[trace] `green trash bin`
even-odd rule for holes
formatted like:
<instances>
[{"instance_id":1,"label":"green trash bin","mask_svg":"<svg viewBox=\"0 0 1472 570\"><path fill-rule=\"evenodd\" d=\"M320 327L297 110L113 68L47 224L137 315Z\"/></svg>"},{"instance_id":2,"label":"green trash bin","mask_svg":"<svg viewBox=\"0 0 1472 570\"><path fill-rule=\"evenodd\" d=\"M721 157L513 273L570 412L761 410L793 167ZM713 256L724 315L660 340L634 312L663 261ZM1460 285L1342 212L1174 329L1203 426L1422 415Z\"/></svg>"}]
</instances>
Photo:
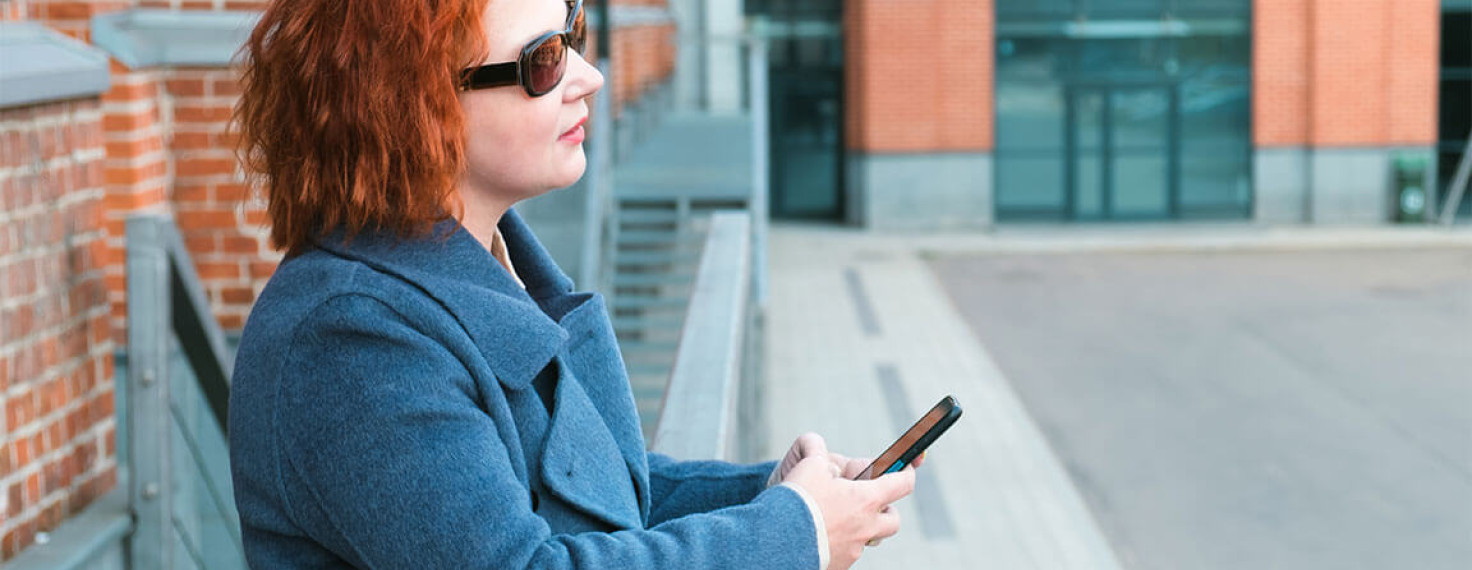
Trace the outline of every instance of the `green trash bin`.
<instances>
[{"instance_id":1,"label":"green trash bin","mask_svg":"<svg viewBox=\"0 0 1472 570\"><path fill-rule=\"evenodd\" d=\"M1394 174L1392 188L1392 196L1395 206L1394 220L1399 223L1422 223L1426 221L1428 201L1427 190L1425 186L1427 163L1427 157L1423 154L1413 154L1407 153L1396 156L1393 163Z\"/></svg>"}]
</instances>

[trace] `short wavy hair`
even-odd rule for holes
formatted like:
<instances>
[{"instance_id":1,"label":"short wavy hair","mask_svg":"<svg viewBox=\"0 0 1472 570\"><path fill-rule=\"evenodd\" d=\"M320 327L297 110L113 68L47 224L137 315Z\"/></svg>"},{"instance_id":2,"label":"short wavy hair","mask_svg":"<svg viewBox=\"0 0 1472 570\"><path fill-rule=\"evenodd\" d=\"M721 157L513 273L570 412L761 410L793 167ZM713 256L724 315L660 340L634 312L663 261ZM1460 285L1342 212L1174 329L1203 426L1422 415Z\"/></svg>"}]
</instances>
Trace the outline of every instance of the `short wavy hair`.
<instances>
[{"instance_id":1,"label":"short wavy hair","mask_svg":"<svg viewBox=\"0 0 1472 570\"><path fill-rule=\"evenodd\" d=\"M342 227L349 237L365 229L391 230L402 236L421 235L460 207L454 188L464 168L465 121L456 95L459 72L479 62L487 50L481 18L488 0L275 0L266 9L241 52L241 96L231 119L238 138L236 152L249 177L265 191L272 246L297 254L317 237Z\"/></svg>"}]
</instances>

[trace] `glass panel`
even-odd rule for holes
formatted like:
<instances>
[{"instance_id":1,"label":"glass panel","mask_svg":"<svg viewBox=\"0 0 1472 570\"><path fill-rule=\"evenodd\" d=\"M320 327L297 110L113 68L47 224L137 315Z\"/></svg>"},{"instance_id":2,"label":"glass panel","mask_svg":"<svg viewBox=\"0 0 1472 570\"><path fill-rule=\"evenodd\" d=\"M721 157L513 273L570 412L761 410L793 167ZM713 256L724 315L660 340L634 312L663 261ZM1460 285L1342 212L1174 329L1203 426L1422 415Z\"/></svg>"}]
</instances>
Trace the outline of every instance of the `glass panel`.
<instances>
[{"instance_id":1,"label":"glass panel","mask_svg":"<svg viewBox=\"0 0 1472 570\"><path fill-rule=\"evenodd\" d=\"M997 149L1002 150L1046 150L1061 151L1064 144L1064 107L1062 91L1057 85L1051 85L1019 82L1000 85L997 91Z\"/></svg>"},{"instance_id":2,"label":"glass panel","mask_svg":"<svg viewBox=\"0 0 1472 570\"><path fill-rule=\"evenodd\" d=\"M1079 151L1090 150L1097 151L1103 148L1105 135L1103 123L1105 102L1103 93L1096 90L1086 90L1077 92L1074 98L1075 143Z\"/></svg>"},{"instance_id":3,"label":"glass panel","mask_svg":"<svg viewBox=\"0 0 1472 570\"><path fill-rule=\"evenodd\" d=\"M1164 148L1153 152L1145 151L1116 152L1113 158L1112 216L1118 218L1155 218L1168 216L1167 159Z\"/></svg>"},{"instance_id":4,"label":"glass panel","mask_svg":"<svg viewBox=\"0 0 1472 570\"><path fill-rule=\"evenodd\" d=\"M1441 64L1443 68L1472 68L1472 32L1472 12L1448 12L1442 13L1441 56Z\"/></svg>"},{"instance_id":5,"label":"glass panel","mask_svg":"<svg viewBox=\"0 0 1472 570\"><path fill-rule=\"evenodd\" d=\"M1166 0L1084 0L1084 16L1089 19L1158 19L1165 11Z\"/></svg>"},{"instance_id":6,"label":"glass panel","mask_svg":"<svg viewBox=\"0 0 1472 570\"><path fill-rule=\"evenodd\" d=\"M1443 79L1440 84L1439 99L1440 108L1438 130L1440 139L1444 141L1464 141L1472 127L1472 79Z\"/></svg>"},{"instance_id":7,"label":"glass panel","mask_svg":"<svg viewBox=\"0 0 1472 570\"><path fill-rule=\"evenodd\" d=\"M840 210L839 183L842 155L840 135L842 116L839 90L842 86L839 67L811 65L772 70L770 78L773 97L771 114L772 142L772 205L774 215L791 217L836 217Z\"/></svg>"},{"instance_id":8,"label":"glass panel","mask_svg":"<svg viewBox=\"0 0 1472 570\"><path fill-rule=\"evenodd\" d=\"M1191 217L1197 212L1219 216L1224 211L1235 211L1246 217L1250 199L1250 144L1247 126L1250 122L1250 91L1247 68L1248 50L1246 38L1201 37L1180 40L1181 66L1180 100L1181 124L1181 160L1180 201L1183 216Z\"/></svg>"},{"instance_id":9,"label":"glass panel","mask_svg":"<svg viewBox=\"0 0 1472 570\"><path fill-rule=\"evenodd\" d=\"M1250 14L1250 0L1171 0L1171 14L1179 18L1212 18L1231 17L1235 19L1244 19Z\"/></svg>"},{"instance_id":10,"label":"glass panel","mask_svg":"<svg viewBox=\"0 0 1472 570\"><path fill-rule=\"evenodd\" d=\"M1074 102L1075 148L1073 169L1074 197L1074 217L1080 219L1097 219L1104 217L1103 152L1106 144L1105 115L1105 91L1090 89L1075 91Z\"/></svg>"},{"instance_id":11,"label":"glass panel","mask_svg":"<svg viewBox=\"0 0 1472 570\"><path fill-rule=\"evenodd\" d=\"M1133 149L1137 148L1154 149L1164 148L1167 144L1169 113L1169 97L1166 89L1143 89L1139 90L1118 90L1113 92L1111 103L1113 142L1116 149Z\"/></svg>"},{"instance_id":12,"label":"glass panel","mask_svg":"<svg viewBox=\"0 0 1472 570\"><path fill-rule=\"evenodd\" d=\"M997 43L997 160L1022 152L1039 157L1056 148L1062 156L1067 186L1073 189L1073 218L1088 219L1155 217L1177 214L1183 217L1222 216L1244 217L1250 214L1250 0L1021 0L996 3L999 39ZM999 217L1007 220L1003 203L1018 202L1026 189L1008 187L1017 180L998 166ZM1151 23L1175 18L1188 20L1187 37L1158 36L1164 28ZM1172 191L1181 210L1171 213ZM1106 106L1099 93L1114 93ZM1084 33L1076 38L1065 35L1071 29Z\"/></svg>"},{"instance_id":13,"label":"glass panel","mask_svg":"<svg viewBox=\"0 0 1472 570\"><path fill-rule=\"evenodd\" d=\"M1167 42L1159 38L1132 38L1128 39L1102 39L1080 40L1072 42L1077 51L1072 70L1075 81L1089 83L1111 85L1150 83L1164 83L1167 79L1167 61L1170 55Z\"/></svg>"},{"instance_id":14,"label":"glass panel","mask_svg":"<svg viewBox=\"0 0 1472 570\"><path fill-rule=\"evenodd\" d=\"M998 186L996 203L999 210L1044 210L1060 213L1064 202L1063 164L1061 156L1015 156L999 155L996 162Z\"/></svg>"},{"instance_id":15,"label":"glass panel","mask_svg":"<svg viewBox=\"0 0 1472 570\"><path fill-rule=\"evenodd\" d=\"M1007 23L1018 21L1057 20L1071 18L1075 11L1075 5L1079 0L1007 0L996 3L998 18L998 22Z\"/></svg>"},{"instance_id":16,"label":"glass panel","mask_svg":"<svg viewBox=\"0 0 1472 570\"><path fill-rule=\"evenodd\" d=\"M1103 218L1103 164L1100 151L1082 151L1076 154L1074 175L1075 189L1074 218L1082 220L1094 220Z\"/></svg>"}]
</instances>

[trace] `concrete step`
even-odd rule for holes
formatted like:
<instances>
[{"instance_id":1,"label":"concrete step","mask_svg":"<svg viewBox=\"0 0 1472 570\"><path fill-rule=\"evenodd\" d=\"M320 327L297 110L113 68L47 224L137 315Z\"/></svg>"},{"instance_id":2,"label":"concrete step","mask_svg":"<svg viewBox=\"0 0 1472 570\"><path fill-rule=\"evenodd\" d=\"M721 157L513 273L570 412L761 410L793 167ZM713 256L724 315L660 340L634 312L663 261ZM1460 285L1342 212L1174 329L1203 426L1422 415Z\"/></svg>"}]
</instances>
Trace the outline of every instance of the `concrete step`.
<instances>
[{"instance_id":1,"label":"concrete step","mask_svg":"<svg viewBox=\"0 0 1472 570\"><path fill-rule=\"evenodd\" d=\"M646 272L642 273L632 272L617 272L612 279L612 285L616 287L627 286L652 286L675 285L687 285L692 283L696 277L693 272L680 271L678 272Z\"/></svg>"}]
</instances>

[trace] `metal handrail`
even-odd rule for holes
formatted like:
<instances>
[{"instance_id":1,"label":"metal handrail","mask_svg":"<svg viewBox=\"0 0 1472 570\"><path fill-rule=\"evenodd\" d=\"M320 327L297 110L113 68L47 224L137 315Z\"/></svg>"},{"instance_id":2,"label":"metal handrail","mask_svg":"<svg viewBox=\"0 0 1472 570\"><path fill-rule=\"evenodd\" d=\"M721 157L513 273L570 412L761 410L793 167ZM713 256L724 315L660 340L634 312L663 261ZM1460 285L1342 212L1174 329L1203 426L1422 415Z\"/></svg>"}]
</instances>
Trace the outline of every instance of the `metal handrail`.
<instances>
[{"instance_id":1,"label":"metal handrail","mask_svg":"<svg viewBox=\"0 0 1472 570\"><path fill-rule=\"evenodd\" d=\"M1448 200L1444 205L1440 220L1441 225L1449 227L1452 225L1464 194L1467 190L1469 185L1469 177L1472 177L1472 132L1469 132L1468 139L1458 166L1447 190L1449 195Z\"/></svg>"},{"instance_id":2,"label":"metal handrail","mask_svg":"<svg viewBox=\"0 0 1472 570\"><path fill-rule=\"evenodd\" d=\"M127 221L127 296L129 307L127 361L127 393L128 504L136 522L129 543L127 564L132 568L172 570L176 562L176 546L182 546L188 559L199 567L203 561L198 535L176 513L176 503L188 504L184 482L174 480L174 427L183 438L184 452L204 482L206 499L219 515L236 553L243 557L241 533L233 502L224 495L229 481L217 481L210 473L198 434L191 432L188 414L171 395L170 359L174 339L178 342L222 438L227 435L229 381L232 359L186 248L171 218L164 214L148 213L131 215Z\"/></svg>"},{"instance_id":3,"label":"metal handrail","mask_svg":"<svg viewBox=\"0 0 1472 570\"><path fill-rule=\"evenodd\" d=\"M746 344L751 318L751 217L747 212L723 212L713 213L680 338L678 352L656 428L652 450L680 459L734 459L741 440L739 405L743 374L748 373Z\"/></svg>"}]
</instances>

